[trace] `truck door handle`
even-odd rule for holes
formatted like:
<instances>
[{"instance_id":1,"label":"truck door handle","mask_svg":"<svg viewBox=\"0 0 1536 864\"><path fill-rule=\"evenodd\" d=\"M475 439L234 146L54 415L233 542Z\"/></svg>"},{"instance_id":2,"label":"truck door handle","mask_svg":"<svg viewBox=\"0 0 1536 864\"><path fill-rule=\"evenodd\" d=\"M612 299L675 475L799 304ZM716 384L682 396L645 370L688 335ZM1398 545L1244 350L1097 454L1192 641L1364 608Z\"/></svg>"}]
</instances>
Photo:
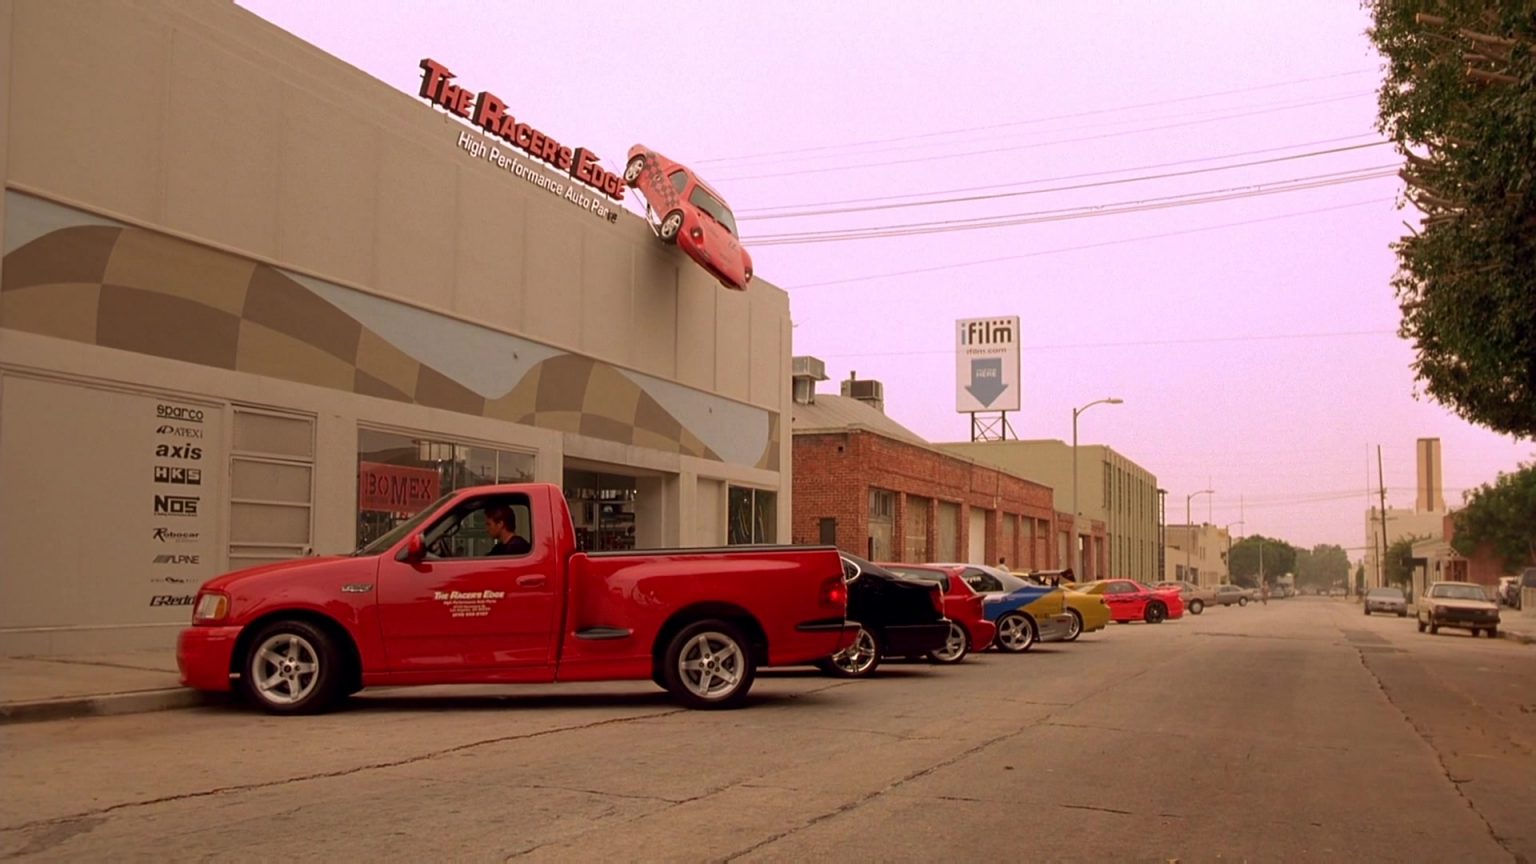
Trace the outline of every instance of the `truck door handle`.
<instances>
[{"instance_id":1,"label":"truck door handle","mask_svg":"<svg viewBox=\"0 0 1536 864\"><path fill-rule=\"evenodd\" d=\"M546 576L539 574L531 574L518 577L516 582L519 587L531 588L543 586L546 581Z\"/></svg>"}]
</instances>

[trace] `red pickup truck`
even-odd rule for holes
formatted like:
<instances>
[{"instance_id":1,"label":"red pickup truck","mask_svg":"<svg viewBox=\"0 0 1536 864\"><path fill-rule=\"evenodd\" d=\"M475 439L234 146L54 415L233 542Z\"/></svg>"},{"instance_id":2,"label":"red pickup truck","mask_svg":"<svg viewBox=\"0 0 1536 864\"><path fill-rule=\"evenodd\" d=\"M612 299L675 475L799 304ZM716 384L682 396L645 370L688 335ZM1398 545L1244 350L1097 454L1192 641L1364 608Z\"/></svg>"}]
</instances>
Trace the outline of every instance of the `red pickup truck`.
<instances>
[{"instance_id":1,"label":"red pickup truck","mask_svg":"<svg viewBox=\"0 0 1536 864\"><path fill-rule=\"evenodd\" d=\"M209 691L240 690L258 706L277 714L317 713L366 686L461 683L527 683L652 679L689 708L730 708L743 704L759 667L808 664L850 646L858 626L846 621L847 589L839 556L832 547L764 547L591 553L578 551L565 498L553 484L518 484L468 488L451 493L352 555L295 560L221 575L204 584L196 597L192 625L178 636L178 663L183 685Z\"/></svg>"}]
</instances>

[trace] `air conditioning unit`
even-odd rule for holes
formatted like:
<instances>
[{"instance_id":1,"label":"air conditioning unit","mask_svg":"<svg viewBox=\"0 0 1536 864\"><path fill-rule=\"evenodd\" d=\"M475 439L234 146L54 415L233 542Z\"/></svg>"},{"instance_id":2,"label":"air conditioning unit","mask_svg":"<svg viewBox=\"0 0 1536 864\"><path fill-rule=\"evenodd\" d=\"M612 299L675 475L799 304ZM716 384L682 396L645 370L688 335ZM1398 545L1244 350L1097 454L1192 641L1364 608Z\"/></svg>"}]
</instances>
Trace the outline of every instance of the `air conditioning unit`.
<instances>
[{"instance_id":1,"label":"air conditioning unit","mask_svg":"<svg viewBox=\"0 0 1536 864\"><path fill-rule=\"evenodd\" d=\"M876 380L849 380L841 382L841 395L868 402L883 403L883 386L881 382Z\"/></svg>"}]
</instances>

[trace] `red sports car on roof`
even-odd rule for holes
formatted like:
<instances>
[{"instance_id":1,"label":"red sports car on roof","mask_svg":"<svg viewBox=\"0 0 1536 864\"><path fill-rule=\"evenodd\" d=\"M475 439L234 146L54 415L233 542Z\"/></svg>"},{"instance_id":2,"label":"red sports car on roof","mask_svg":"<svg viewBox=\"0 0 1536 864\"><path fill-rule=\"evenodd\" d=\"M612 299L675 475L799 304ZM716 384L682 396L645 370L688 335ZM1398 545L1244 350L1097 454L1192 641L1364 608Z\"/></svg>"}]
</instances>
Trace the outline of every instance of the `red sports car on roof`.
<instances>
[{"instance_id":1,"label":"red sports car on roof","mask_svg":"<svg viewBox=\"0 0 1536 864\"><path fill-rule=\"evenodd\" d=\"M739 243L734 215L720 196L688 169L641 145L630 148L624 181L642 193L647 203L647 219L663 242L678 246L727 288L745 290L752 277L751 257Z\"/></svg>"},{"instance_id":2,"label":"red sports car on roof","mask_svg":"<svg viewBox=\"0 0 1536 864\"><path fill-rule=\"evenodd\" d=\"M951 630L945 646L928 654L931 660L941 663L955 663L964 659L968 652L985 650L992 642L996 634L996 625L984 617L984 599L963 578L965 568L960 566L920 565L897 563L888 563L880 565L898 574L937 583L941 586L945 616L949 619Z\"/></svg>"},{"instance_id":3,"label":"red sports car on roof","mask_svg":"<svg viewBox=\"0 0 1536 864\"><path fill-rule=\"evenodd\" d=\"M1117 622L1145 621L1149 623L1161 623L1165 620L1181 618L1184 612L1184 604L1178 588L1154 588L1131 579L1107 579L1080 585L1077 590L1103 597L1110 608L1112 619Z\"/></svg>"}]
</instances>

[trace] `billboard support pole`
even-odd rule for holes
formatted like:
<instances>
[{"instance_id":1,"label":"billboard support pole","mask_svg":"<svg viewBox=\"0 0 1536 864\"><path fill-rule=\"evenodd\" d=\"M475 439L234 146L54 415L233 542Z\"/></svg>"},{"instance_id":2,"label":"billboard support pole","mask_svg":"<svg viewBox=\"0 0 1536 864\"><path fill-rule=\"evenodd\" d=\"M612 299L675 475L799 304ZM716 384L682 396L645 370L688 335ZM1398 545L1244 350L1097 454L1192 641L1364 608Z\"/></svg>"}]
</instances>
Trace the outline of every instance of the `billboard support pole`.
<instances>
[{"instance_id":1,"label":"billboard support pole","mask_svg":"<svg viewBox=\"0 0 1536 864\"><path fill-rule=\"evenodd\" d=\"M1008 411L998 412L969 412L971 417L971 442L1018 440L1016 433L1012 430L1008 420Z\"/></svg>"}]
</instances>

